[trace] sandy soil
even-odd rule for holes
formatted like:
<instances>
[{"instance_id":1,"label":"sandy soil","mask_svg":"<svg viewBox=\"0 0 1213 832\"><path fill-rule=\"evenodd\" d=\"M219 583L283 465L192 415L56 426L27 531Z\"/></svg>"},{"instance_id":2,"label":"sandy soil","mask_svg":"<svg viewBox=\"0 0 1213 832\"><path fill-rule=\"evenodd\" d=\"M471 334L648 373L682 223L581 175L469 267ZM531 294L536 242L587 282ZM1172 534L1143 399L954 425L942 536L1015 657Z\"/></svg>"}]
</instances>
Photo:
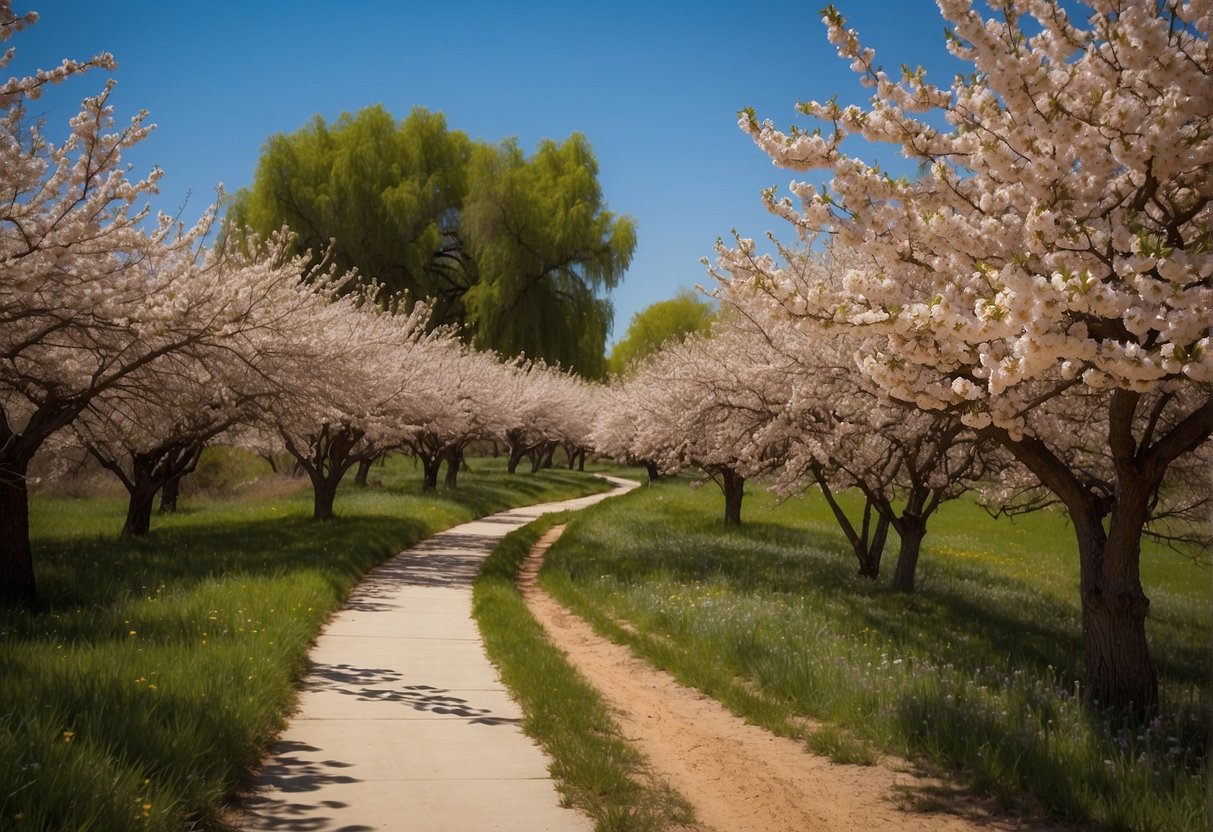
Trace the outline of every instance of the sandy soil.
<instances>
[{"instance_id":1,"label":"sandy soil","mask_svg":"<svg viewBox=\"0 0 1213 832\"><path fill-rule=\"evenodd\" d=\"M842 765L806 751L802 744L744 722L719 704L634 656L629 649L597 635L588 623L571 613L540 588L536 578L544 553L564 528L559 526L544 535L525 562L518 582L531 611L581 674L603 694L625 736L647 756L656 772L693 804L700 828L717 832L813 832L901 830L936 832L1051 828L990 814L972 800L957 799L946 813L903 810L905 791L937 793L945 784L909 773L906 762L885 761L875 766Z\"/></svg>"}]
</instances>

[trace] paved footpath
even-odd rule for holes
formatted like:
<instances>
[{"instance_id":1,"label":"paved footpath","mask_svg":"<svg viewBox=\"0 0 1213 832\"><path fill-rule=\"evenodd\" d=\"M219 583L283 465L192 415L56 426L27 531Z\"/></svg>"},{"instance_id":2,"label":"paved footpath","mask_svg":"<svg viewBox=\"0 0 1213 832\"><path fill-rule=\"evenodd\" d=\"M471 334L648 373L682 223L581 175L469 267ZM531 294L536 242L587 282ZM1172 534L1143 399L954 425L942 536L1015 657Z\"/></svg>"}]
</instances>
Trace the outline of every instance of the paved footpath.
<instances>
[{"instance_id":1,"label":"paved footpath","mask_svg":"<svg viewBox=\"0 0 1213 832\"><path fill-rule=\"evenodd\" d=\"M520 728L522 714L488 660L471 612L471 585L482 561L504 535L548 512L582 508L638 485L628 480L610 478L617 490L559 503L541 504L503 512L439 533L371 571L322 633L310 654L311 668L303 683L298 710L266 760L254 787L242 798L238 823L246 830L439 832L444 831L590 832L594 825L576 810L563 807L547 770L549 758Z\"/></svg>"}]
</instances>

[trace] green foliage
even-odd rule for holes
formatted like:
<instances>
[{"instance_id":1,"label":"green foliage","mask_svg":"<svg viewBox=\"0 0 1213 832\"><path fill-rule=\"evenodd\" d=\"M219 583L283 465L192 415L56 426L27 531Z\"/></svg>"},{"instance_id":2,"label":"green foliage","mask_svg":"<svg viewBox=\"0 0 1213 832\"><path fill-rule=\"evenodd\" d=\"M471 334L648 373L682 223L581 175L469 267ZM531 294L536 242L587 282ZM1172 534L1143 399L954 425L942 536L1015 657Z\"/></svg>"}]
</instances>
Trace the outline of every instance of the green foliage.
<instances>
[{"instance_id":1,"label":"green foliage","mask_svg":"<svg viewBox=\"0 0 1213 832\"><path fill-rule=\"evenodd\" d=\"M552 471L533 476L505 476L501 466L477 459L461 478L459 492L422 496L418 474L406 460L393 459L382 472L384 487L341 493L336 523L312 523L310 497L303 482L291 498L193 501L191 511L163 518L145 539L118 539L123 501L34 498L31 521L43 606L35 612L0 612L0 780L0 828L39 830L173 830L220 827L221 807L244 770L257 763L291 708L294 686L306 667L306 652L321 626L365 570L432 532L509 506L570 497L599 490L601 483L574 472Z\"/></svg>"},{"instance_id":2,"label":"green foliage","mask_svg":"<svg viewBox=\"0 0 1213 832\"><path fill-rule=\"evenodd\" d=\"M242 225L264 236L286 225L298 236L298 249L311 251L317 261L331 248L332 261L342 270L358 269L363 278L378 280L390 294L406 292L413 298L435 298L435 324L458 322L463 316L460 298L469 281L457 242L458 212L466 194L467 165L473 144L463 132L447 130L444 116L416 107L400 125L378 104L341 117L330 127L319 117L293 135L275 134L265 143L252 186L236 194L228 210L229 228L238 233Z\"/></svg>"},{"instance_id":3,"label":"green foliage","mask_svg":"<svg viewBox=\"0 0 1213 832\"><path fill-rule=\"evenodd\" d=\"M583 134L574 134L561 145L546 139L529 160L512 139L497 147L478 147L471 165L469 194L462 226L479 270L479 281L467 292L468 323L478 344L509 355L528 354L596 378L604 374L603 350L612 315L611 305L597 293L617 286L637 244L634 225L628 217L617 218L605 208L597 178L598 164Z\"/></svg>"},{"instance_id":4,"label":"green foliage","mask_svg":"<svg viewBox=\"0 0 1213 832\"><path fill-rule=\"evenodd\" d=\"M244 226L264 236L287 224L298 236L298 246L321 259L329 249L336 266L378 281L391 294L407 292L411 299L429 298L434 307L432 325L459 324L476 344L508 356L527 354L595 378L605 373L603 353L614 310L602 293L617 286L637 244L633 221L607 211L597 179L598 164L584 135L574 134L562 143L545 140L529 159L512 139L497 145L471 141L463 132L448 130L443 115L416 108L399 126L381 106L373 106L328 125L320 118L293 134L272 136L265 144L252 187L236 194L228 208L228 228L238 235Z\"/></svg>"},{"instance_id":5,"label":"green foliage","mask_svg":"<svg viewBox=\"0 0 1213 832\"><path fill-rule=\"evenodd\" d=\"M622 375L635 363L658 351L665 343L672 340L681 341L689 334L707 332L716 316L715 305L690 289L681 289L674 298L656 303L634 315L624 336L613 348L608 361L608 368L613 375Z\"/></svg>"},{"instance_id":6,"label":"green foliage","mask_svg":"<svg viewBox=\"0 0 1213 832\"><path fill-rule=\"evenodd\" d=\"M1210 588L1207 569L1162 548L1143 552L1143 581L1152 600L1148 631L1159 669L1162 710L1148 725L1132 724L1117 713L1083 705L1078 686L1083 655L1073 538L1062 517L1049 511L997 523L964 500L941 508L920 573L920 592L910 596L857 577L822 499L816 495L777 507L769 494L752 494L751 524L723 531L717 521L719 496L675 481L643 489L576 516L548 556L542 579L549 590L611 635L756 723L852 761L871 759L865 745L965 773L972 788L995 797L1014 813L1033 811L1022 794L1064 820L1114 829L1171 830L1202 828L1206 795L1210 692L1208 666ZM910 801L947 802L957 795L911 794ZM826 723L818 732L804 726L804 717Z\"/></svg>"},{"instance_id":7,"label":"green foliage","mask_svg":"<svg viewBox=\"0 0 1213 832\"><path fill-rule=\"evenodd\" d=\"M548 642L541 627L530 614L515 584L521 563L542 534L568 516L549 515L507 536L487 560L474 585L474 615L486 642L486 650L525 712L524 730L544 745L553 758L552 772L565 799L594 818L597 832L653 832L693 822L692 811L684 799L654 777L643 758L626 742L597 691L568 664L561 652Z\"/></svg>"}]
</instances>

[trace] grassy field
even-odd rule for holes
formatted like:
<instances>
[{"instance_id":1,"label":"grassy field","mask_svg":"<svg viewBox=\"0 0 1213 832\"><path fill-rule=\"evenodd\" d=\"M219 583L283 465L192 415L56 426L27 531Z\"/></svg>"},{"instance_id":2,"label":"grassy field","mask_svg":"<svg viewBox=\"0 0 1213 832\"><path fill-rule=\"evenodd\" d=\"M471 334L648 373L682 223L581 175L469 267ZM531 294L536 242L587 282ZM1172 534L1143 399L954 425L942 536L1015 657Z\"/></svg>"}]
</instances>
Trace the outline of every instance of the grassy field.
<instances>
[{"instance_id":1,"label":"grassy field","mask_svg":"<svg viewBox=\"0 0 1213 832\"><path fill-rule=\"evenodd\" d=\"M153 532L144 539L118 540L126 504L121 499L37 498L32 503L33 541L42 607L37 613L0 613L0 816L0 829L99 830L216 828L225 798L279 730L316 631L367 568L434 531L507 507L601 490L601 482L570 472L506 475L496 460L471 460L457 493L420 494L420 472L404 459L372 472L372 488L343 487L336 502L337 521L312 523L310 490L304 480L271 479L233 489L221 500L186 496L178 515L153 518Z\"/></svg>"},{"instance_id":2,"label":"grassy field","mask_svg":"<svg viewBox=\"0 0 1213 832\"><path fill-rule=\"evenodd\" d=\"M854 576L853 561L819 497L779 504L760 492L746 499L744 526L726 531L721 522L721 497L713 488L692 491L685 480L664 482L579 514L549 554L542 580L547 588L606 632L753 721L845 761L870 762L880 753L894 753L958 775L970 789L993 796L1013 815L1046 811L1057 819L1109 829L1188 830L1206 827L1211 584L1209 569L1164 549L1143 553L1145 587L1152 600L1149 635L1161 682L1163 711L1150 725L1122 725L1117 715L1079 706L1081 656L1076 559L1065 519L1053 513L995 522L972 504L951 503L932 522L920 568L919 591L908 596ZM946 808L955 796L945 791L904 795L907 804ZM816 730L802 716L825 723Z\"/></svg>"}]
</instances>

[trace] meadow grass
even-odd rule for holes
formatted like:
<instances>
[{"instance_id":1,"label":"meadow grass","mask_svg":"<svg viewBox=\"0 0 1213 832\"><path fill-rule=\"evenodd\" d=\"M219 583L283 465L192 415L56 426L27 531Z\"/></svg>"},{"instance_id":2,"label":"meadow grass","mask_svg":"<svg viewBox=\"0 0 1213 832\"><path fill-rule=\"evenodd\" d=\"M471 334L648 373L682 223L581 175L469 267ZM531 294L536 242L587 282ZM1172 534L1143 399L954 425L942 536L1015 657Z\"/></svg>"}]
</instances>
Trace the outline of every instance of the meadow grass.
<instances>
[{"instance_id":1,"label":"meadow grass","mask_svg":"<svg viewBox=\"0 0 1213 832\"><path fill-rule=\"evenodd\" d=\"M519 567L536 541L551 527L569 519L564 515L549 515L505 537L486 562L473 586L474 614L486 643L486 650L525 713L524 730L542 744L554 760L550 770L566 803L582 810L594 820L597 832L659 832L673 824L684 825L693 822L692 810L685 800L653 776L642 756L625 741L598 693L567 663L562 653L548 642L541 627L530 614L516 585Z\"/></svg>"},{"instance_id":2,"label":"meadow grass","mask_svg":"<svg viewBox=\"0 0 1213 832\"><path fill-rule=\"evenodd\" d=\"M853 560L819 497L783 503L757 491L746 500L746 525L728 530L721 524L721 495L708 487L694 492L684 480L659 483L578 515L548 555L541 581L553 593L608 634L760 725L850 762L864 762L888 752L953 774L1015 815L1043 810L1060 819L1109 829L1187 830L1205 827L1209 714L1210 582L1208 568L1168 551L1151 549L1143 553L1143 577L1152 602L1148 633L1160 677L1162 705L1157 718L1145 725L1123 722L1117 714L1080 704L1081 644L1076 555L1064 517L1048 513L995 522L971 503L945 505L925 542L917 593L903 594L856 576ZM938 794L907 794L907 802L939 805Z\"/></svg>"},{"instance_id":3,"label":"meadow grass","mask_svg":"<svg viewBox=\"0 0 1213 832\"><path fill-rule=\"evenodd\" d=\"M337 498L337 520L313 523L307 481L283 479L237 489L238 497L210 501L185 496L179 514L153 517L153 532L141 539L118 539L125 507L122 500L35 498L32 503L32 534L41 605L33 612L0 612L0 814L1 829L62 830L174 830L221 827L224 801L278 732L293 702L293 688L305 670L307 650L321 626L367 569L432 532L508 507L595 492L606 487L600 480L563 471L506 475L503 462L471 459L457 492L420 493L420 474L407 460L398 459L373 471L371 489L344 485Z\"/></svg>"}]
</instances>

